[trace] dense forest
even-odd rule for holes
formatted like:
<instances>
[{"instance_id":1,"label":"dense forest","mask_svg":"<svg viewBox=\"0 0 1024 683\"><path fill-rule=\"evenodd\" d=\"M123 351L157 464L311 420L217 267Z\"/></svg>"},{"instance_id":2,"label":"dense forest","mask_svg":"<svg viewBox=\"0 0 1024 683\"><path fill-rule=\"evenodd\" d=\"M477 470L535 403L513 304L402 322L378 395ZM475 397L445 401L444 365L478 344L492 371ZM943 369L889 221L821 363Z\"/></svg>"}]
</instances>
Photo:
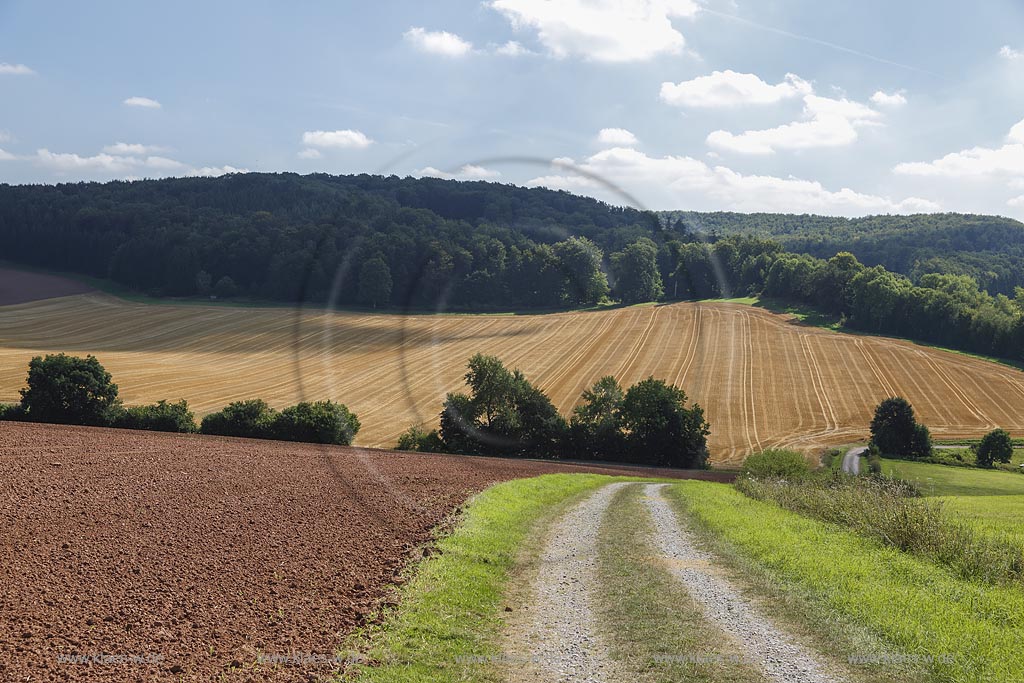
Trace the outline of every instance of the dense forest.
<instances>
[{"instance_id":1,"label":"dense forest","mask_svg":"<svg viewBox=\"0 0 1024 683\"><path fill-rule=\"evenodd\" d=\"M774 214L705 213L674 211L661 213L667 223L707 236L746 234L773 238L790 251L828 258L842 251L853 253L861 262L870 266L879 265L907 276L916 283L926 274L935 273L972 276L983 289L995 294L1001 293L1013 296L1016 287L1024 286L1024 224L1012 219L995 216L952 214L928 214L905 216L874 216L852 219L812 215Z\"/></svg>"},{"instance_id":2,"label":"dense forest","mask_svg":"<svg viewBox=\"0 0 1024 683\"><path fill-rule=\"evenodd\" d=\"M241 174L222 177L39 186L0 186L0 259L100 277L151 295L239 297L401 309L495 310L581 307L614 300L623 303L759 294L805 303L840 317L848 327L908 337L987 354L1024 359L1024 255L1024 225L1004 218L960 215L880 216L853 220L812 216L672 212L656 214L617 207L565 192L490 183L358 175Z\"/></svg>"},{"instance_id":3,"label":"dense forest","mask_svg":"<svg viewBox=\"0 0 1024 683\"><path fill-rule=\"evenodd\" d=\"M573 306L585 303L567 280L566 263L581 256L558 244L571 236L586 236L610 253L660 229L656 217L565 193L488 183L390 177L275 174L238 174L215 179L191 178L46 186L0 186L0 259L99 277L157 296L220 295L291 301L333 301L341 306L361 304L411 308L497 309Z\"/></svg>"}]
</instances>

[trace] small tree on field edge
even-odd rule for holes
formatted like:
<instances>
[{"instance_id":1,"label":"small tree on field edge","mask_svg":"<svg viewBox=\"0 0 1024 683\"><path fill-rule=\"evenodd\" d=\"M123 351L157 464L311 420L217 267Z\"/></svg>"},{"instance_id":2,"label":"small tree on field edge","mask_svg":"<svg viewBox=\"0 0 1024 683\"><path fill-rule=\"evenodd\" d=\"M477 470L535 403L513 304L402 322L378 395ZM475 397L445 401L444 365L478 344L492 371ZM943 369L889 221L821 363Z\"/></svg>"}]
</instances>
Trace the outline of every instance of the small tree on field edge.
<instances>
[{"instance_id":1,"label":"small tree on field edge","mask_svg":"<svg viewBox=\"0 0 1024 683\"><path fill-rule=\"evenodd\" d=\"M1005 429L995 429L984 436L980 443L975 448L976 461L979 466L988 468L993 466L996 462L1007 463L1011 461L1013 453L1013 446L1011 436Z\"/></svg>"},{"instance_id":2,"label":"small tree on field edge","mask_svg":"<svg viewBox=\"0 0 1024 683\"><path fill-rule=\"evenodd\" d=\"M892 397L881 402L876 409L871 424L872 442L883 455L914 459L923 459L932 455L932 447L930 433L926 427L917 423L912 406L906 399L899 397Z\"/></svg>"},{"instance_id":3,"label":"small tree on field edge","mask_svg":"<svg viewBox=\"0 0 1024 683\"><path fill-rule=\"evenodd\" d=\"M93 355L82 358L61 353L32 358L30 362L26 388L21 390L21 405L28 419L35 421L68 424L105 426L110 423L119 409L118 389L111 376Z\"/></svg>"}]
</instances>

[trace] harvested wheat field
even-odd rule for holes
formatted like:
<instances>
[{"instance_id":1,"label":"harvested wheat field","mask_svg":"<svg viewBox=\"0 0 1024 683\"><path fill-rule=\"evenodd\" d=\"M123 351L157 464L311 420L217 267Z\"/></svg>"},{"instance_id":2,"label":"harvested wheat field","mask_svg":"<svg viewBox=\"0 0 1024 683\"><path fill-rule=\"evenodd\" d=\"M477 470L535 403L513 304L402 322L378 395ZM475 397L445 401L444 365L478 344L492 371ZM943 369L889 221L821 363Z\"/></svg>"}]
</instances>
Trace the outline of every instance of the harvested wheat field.
<instances>
[{"instance_id":1,"label":"harvested wheat field","mask_svg":"<svg viewBox=\"0 0 1024 683\"><path fill-rule=\"evenodd\" d=\"M874 405L889 395L905 395L937 437L975 437L998 425L1024 436L1024 374L1001 365L896 340L840 334L799 325L782 316L734 303L687 303L529 316L408 316L216 306L138 304L95 293L0 307L0 400L16 400L31 355L60 351L95 354L113 374L127 404L185 397L199 414L212 411L235 399L262 397L277 407L304 399L332 398L348 404L363 422L358 445L389 447L411 423L434 424L445 392L461 389L466 360L476 352L492 353L522 370L548 393L561 411L569 412L582 391L603 375L614 374L625 386L651 375L674 382L705 407L712 427L712 461L718 465L736 464L757 448L782 445L807 451L864 437Z\"/></svg>"},{"instance_id":2,"label":"harvested wheat field","mask_svg":"<svg viewBox=\"0 0 1024 683\"><path fill-rule=\"evenodd\" d=\"M3 551L0 555L0 681L117 680L318 680L339 667L329 664L342 640L378 605L420 544L429 541L431 530L473 493L497 481L552 472L587 472L716 478L713 473L590 467L516 460L413 454L238 439L0 422L0 535ZM118 661L131 655L145 661Z\"/></svg>"}]
</instances>

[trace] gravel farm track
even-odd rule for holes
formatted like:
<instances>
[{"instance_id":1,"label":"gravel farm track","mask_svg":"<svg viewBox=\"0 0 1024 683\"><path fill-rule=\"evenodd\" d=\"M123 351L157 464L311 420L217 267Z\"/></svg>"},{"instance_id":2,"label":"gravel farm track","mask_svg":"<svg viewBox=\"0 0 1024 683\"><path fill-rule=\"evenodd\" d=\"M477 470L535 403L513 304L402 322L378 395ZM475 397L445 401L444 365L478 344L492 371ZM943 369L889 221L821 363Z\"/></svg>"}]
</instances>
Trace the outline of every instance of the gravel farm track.
<instances>
[{"instance_id":1,"label":"gravel farm track","mask_svg":"<svg viewBox=\"0 0 1024 683\"><path fill-rule=\"evenodd\" d=\"M589 472L724 479L714 473L575 466L533 461L429 455L239 439L7 422L0 425L0 681L319 680L333 669L312 660L332 658L339 644L377 606L431 532L473 494L498 481L553 472ZM61 662L58 656L159 656L159 662L91 664ZM253 668L260 655L289 657L300 653L307 659Z\"/></svg>"},{"instance_id":2,"label":"gravel farm track","mask_svg":"<svg viewBox=\"0 0 1024 683\"><path fill-rule=\"evenodd\" d=\"M363 422L356 444L392 448L401 432L414 423L434 425L445 393L462 389L466 360L477 351L497 355L542 387L564 414L569 412L583 391L603 375L614 374L625 386L651 375L677 384L704 407L712 427L710 446L714 465L736 465L750 452L773 445L808 451L863 439L875 404L888 396L901 395L911 401L920 418L938 438L975 438L998 425L1024 437L1024 373L1009 367L900 340L842 334L799 324L787 317L737 303L685 303L539 315L395 315L226 306L133 303L99 293L86 293L0 307L0 401L17 401L30 357L45 352L93 353L112 372L127 404L184 398L201 415L237 399L261 397L277 407L306 399L332 398L346 403Z\"/></svg>"}]
</instances>

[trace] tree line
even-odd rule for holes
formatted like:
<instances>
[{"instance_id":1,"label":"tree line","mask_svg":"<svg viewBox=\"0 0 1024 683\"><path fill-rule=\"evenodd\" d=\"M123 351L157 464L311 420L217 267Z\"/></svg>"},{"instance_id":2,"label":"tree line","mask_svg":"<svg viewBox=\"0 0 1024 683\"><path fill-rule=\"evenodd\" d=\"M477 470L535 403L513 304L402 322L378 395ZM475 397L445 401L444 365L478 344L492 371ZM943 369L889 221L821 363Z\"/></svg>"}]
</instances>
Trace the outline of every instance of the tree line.
<instances>
[{"instance_id":1,"label":"tree line","mask_svg":"<svg viewBox=\"0 0 1024 683\"><path fill-rule=\"evenodd\" d=\"M436 309L479 311L584 307L611 301L623 303L759 295L810 305L839 319L852 329L902 336L988 355L1024 360L1023 290L1010 286L1024 276L1024 261L1015 262L1018 245L1024 258L1024 226L1005 218L968 216L880 216L858 219L762 214L645 213L562 192L489 183L389 177L276 174L241 174L223 177L40 186L0 186L0 236L5 246L3 257L21 263L99 276L151 295L243 297L394 309ZM999 271L999 284L974 267L983 265ZM848 244L867 253L868 262L841 248ZM779 241L823 255L790 252ZM899 273L872 261L887 256Z\"/></svg>"},{"instance_id":2,"label":"tree line","mask_svg":"<svg viewBox=\"0 0 1024 683\"><path fill-rule=\"evenodd\" d=\"M0 420L11 420L135 429L168 432L193 433L344 445L349 445L360 428L359 420L345 405L331 401L301 402L277 412L260 399L232 402L220 411L206 415L198 425L185 399L173 403L163 400L150 405L124 407L118 396L118 388L111 375L94 356L76 357L61 353L35 357L30 360L26 386L21 391L21 402L13 405L0 405Z\"/></svg>"},{"instance_id":3,"label":"tree line","mask_svg":"<svg viewBox=\"0 0 1024 683\"><path fill-rule=\"evenodd\" d=\"M509 370L497 357L478 354L469 359L465 380L470 392L448 394L440 411L440 429L427 431L418 426L411 427L399 440L398 449L481 455L524 456L616 461L668 467L705 468L708 460L707 437L711 431L699 404L687 405L688 398L683 390L651 376L624 391L613 376L602 377L592 388L584 392L568 420L559 413L548 397L518 370Z\"/></svg>"},{"instance_id":4,"label":"tree line","mask_svg":"<svg viewBox=\"0 0 1024 683\"><path fill-rule=\"evenodd\" d=\"M440 416L440 428L429 432L415 426L401 436L397 448L405 450L514 457L573 458L630 462L668 467L705 468L709 459L706 438L711 430L699 405L688 406L684 391L651 377L624 391L613 377L605 377L585 393L568 421L559 414L548 397L518 370L508 370L498 358L477 354L469 360L466 380L471 392L448 394ZM185 400L124 408L113 378L93 355L82 358L60 353L32 358L19 405L0 405L0 419L229 436L344 445L349 445L361 427L358 417L343 404L330 401L301 402L278 411L260 399L237 401L203 417L199 425Z\"/></svg>"}]
</instances>

